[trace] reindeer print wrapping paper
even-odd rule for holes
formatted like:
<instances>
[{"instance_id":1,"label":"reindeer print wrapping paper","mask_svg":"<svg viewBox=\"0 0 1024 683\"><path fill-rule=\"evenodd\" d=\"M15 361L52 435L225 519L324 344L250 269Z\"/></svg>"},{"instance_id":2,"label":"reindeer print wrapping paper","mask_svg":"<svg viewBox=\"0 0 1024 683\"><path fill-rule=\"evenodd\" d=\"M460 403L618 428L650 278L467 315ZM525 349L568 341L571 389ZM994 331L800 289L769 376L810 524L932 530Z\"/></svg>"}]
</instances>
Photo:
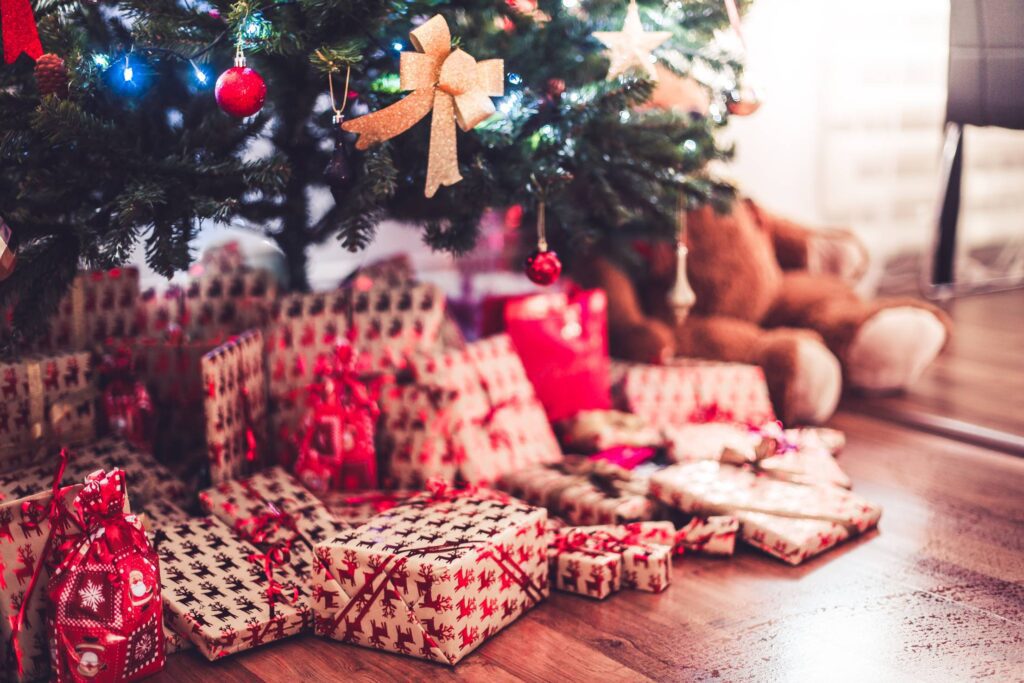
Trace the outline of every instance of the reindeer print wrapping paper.
<instances>
[{"instance_id":1,"label":"reindeer print wrapping paper","mask_svg":"<svg viewBox=\"0 0 1024 683\"><path fill-rule=\"evenodd\" d=\"M445 300L441 291L434 285L405 283L394 285L379 285L360 290L353 286L331 292L287 295L275 301L269 326L265 329L271 412L271 433L277 448L291 455L306 405L307 390L318 362L333 357L335 346L350 336L358 355L358 368L368 372L389 372L406 366L408 357L414 353L438 348L440 328L445 316Z\"/></svg>"},{"instance_id":2,"label":"reindeer print wrapping paper","mask_svg":"<svg viewBox=\"0 0 1024 683\"><path fill-rule=\"evenodd\" d=\"M387 395L382 404L384 430L393 441L390 476L401 486L417 486L434 476L480 484L493 484L501 475L534 465L562 461L562 452L520 359L507 335L498 335L469 345L464 349L414 357L411 362L416 385Z\"/></svg>"},{"instance_id":3,"label":"reindeer print wrapping paper","mask_svg":"<svg viewBox=\"0 0 1024 683\"><path fill-rule=\"evenodd\" d=\"M425 495L390 509L361 526L315 548L318 561L314 575L311 601L317 634L346 642L414 656L452 665L549 594L545 511L505 497L481 492L458 494L452 499L436 501Z\"/></svg>"},{"instance_id":4,"label":"reindeer print wrapping paper","mask_svg":"<svg viewBox=\"0 0 1024 683\"><path fill-rule=\"evenodd\" d=\"M555 589L601 599L623 588L658 593L666 589L671 581L672 545L653 542L653 539L673 538L675 529L670 522L649 522L631 525L607 525L584 527L561 527L550 536L549 563ZM646 529L641 529L640 524L648 525Z\"/></svg>"},{"instance_id":5,"label":"reindeer print wrapping paper","mask_svg":"<svg viewBox=\"0 0 1024 683\"><path fill-rule=\"evenodd\" d=\"M207 338L237 334L249 328L262 327L268 324L274 301L277 297L277 284L272 274L264 270L240 270L235 272L204 275L191 281L184 292L184 309L187 313L184 326L192 336Z\"/></svg>"},{"instance_id":6,"label":"reindeer print wrapping paper","mask_svg":"<svg viewBox=\"0 0 1024 683\"><path fill-rule=\"evenodd\" d=\"M287 542L295 533L306 547L294 546L290 565L302 579L307 580L311 573L310 560L312 556L309 550L317 543L328 540L348 529L348 525L338 519L294 477L281 468L276 467L257 474L247 480L231 480L200 493L200 501L204 509L232 527L250 529L260 515L280 511L290 516L294 521L295 531L272 525L260 546L262 551L276 544Z\"/></svg>"},{"instance_id":7,"label":"reindeer print wrapping paper","mask_svg":"<svg viewBox=\"0 0 1024 683\"><path fill-rule=\"evenodd\" d=\"M171 629L189 639L210 661L284 638L299 632L311 624L306 585L289 564L273 565L272 578L281 588L271 607L267 591L269 583L262 558L255 547L236 538L231 528L212 516L154 525L153 541L160 558L162 594L166 619Z\"/></svg>"},{"instance_id":8,"label":"reindeer print wrapping paper","mask_svg":"<svg viewBox=\"0 0 1024 683\"><path fill-rule=\"evenodd\" d=\"M154 501L165 501L187 506L189 498L185 485L164 466L156 462L152 456L116 438L104 438L86 446L71 448L69 461L64 476L64 482L82 481L92 472L98 469L111 470L116 468L124 471L134 504L144 506ZM0 475L0 495L4 501L25 496L50 487L59 460L58 452L55 448L50 453L50 461Z\"/></svg>"},{"instance_id":9,"label":"reindeer print wrapping paper","mask_svg":"<svg viewBox=\"0 0 1024 683\"><path fill-rule=\"evenodd\" d=\"M75 352L52 355L30 355L10 363L0 363L0 472L25 465L30 462L41 444L57 440L62 446L89 442L95 436L95 387L88 354Z\"/></svg>"},{"instance_id":10,"label":"reindeer print wrapping paper","mask_svg":"<svg viewBox=\"0 0 1024 683\"><path fill-rule=\"evenodd\" d=\"M50 529L50 521L45 516L34 513L47 507L51 499L50 484L54 475L51 469L50 480L37 489L47 490L21 498L5 498L0 505L0 681L27 681L46 677L51 668L46 621L49 604L45 594L49 573L47 566L43 566L37 585L30 598L25 621L18 638L23 657L24 675L19 679L11 648L12 622L21 605L34 570L42 555ZM66 509L70 509L76 496L82 487L78 485L62 489L60 495Z\"/></svg>"},{"instance_id":11,"label":"reindeer print wrapping paper","mask_svg":"<svg viewBox=\"0 0 1024 683\"><path fill-rule=\"evenodd\" d=\"M748 469L707 460L685 465L675 465L653 474L650 485L651 495L671 506L690 514L731 515L739 518L741 540L795 566L851 537L875 528L881 515L881 508L838 486L791 483L760 475Z\"/></svg>"},{"instance_id":12,"label":"reindeer print wrapping paper","mask_svg":"<svg viewBox=\"0 0 1024 683\"><path fill-rule=\"evenodd\" d=\"M227 341L203 356L201 362L201 372L206 389L203 404L205 420L206 444L212 483L219 483L241 476L257 468L267 455L266 413L267 407L263 336L259 330L250 330Z\"/></svg>"},{"instance_id":13,"label":"reindeer print wrapping paper","mask_svg":"<svg viewBox=\"0 0 1024 683\"><path fill-rule=\"evenodd\" d=\"M667 365L613 364L613 392L621 409L638 415L651 425L657 427L677 426L697 422L724 421L759 425L775 419L763 371L759 366L694 360L676 360Z\"/></svg>"}]
</instances>

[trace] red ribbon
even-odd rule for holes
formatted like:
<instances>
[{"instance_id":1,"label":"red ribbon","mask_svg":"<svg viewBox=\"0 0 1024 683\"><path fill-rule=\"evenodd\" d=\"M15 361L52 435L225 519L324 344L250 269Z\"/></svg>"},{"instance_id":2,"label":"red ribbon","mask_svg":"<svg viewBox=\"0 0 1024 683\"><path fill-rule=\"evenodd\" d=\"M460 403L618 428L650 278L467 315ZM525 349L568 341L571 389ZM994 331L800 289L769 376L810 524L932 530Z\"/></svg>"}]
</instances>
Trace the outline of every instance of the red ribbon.
<instances>
[{"instance_id":1,"label":"red ribbon","mask_svg":"<svg viewBox=\"0 0 1024 683\"><path fill-rule=\"evenodd\" d=\"M0 0L0 23L2 23L2 36L4 47L4 55L5 63L12 64L23 52L36 61L43 53L35 17L29 0Z\"/></svg>"},{"instance_id":2,"label":"red ribbon","mask_svg":"<svg viewBox=\"0 0 1024 683\"><path fill-rule=\"evenodd\" d=\"M291 547L298 535L294 517L267 502L267 511L253 517L238 519L234 526L237 533L244 539L259 547L265 545L267 540L282 529L286 529L291 532L290 537L272 544L264 553L251 553L248 557L249 561L261 563L267 580L266 592L271 618L275 616L275 604L278 599L287 600L283 585L274 578L274 568L282 566L289 562L291 554ZM293 585L292 604L298 599L298 587Z\"/></svg>"},{"instance_id":3,"label":"red ribbon","mask_svg":"<svg viewBox=\"0 0 1024 683\"><path fill-rule=\"evenodd\" d=\"M733 412L723 408L716 402L708 404L701 405L694 409L688 421L696 423L717 422L731 422L735 421Z\"/></svg>"},{"instance_id":4,"label":"red ribbon","mask_svg":"<svg viewBox=\"0 0 1024 683\"><path fill-rule=\"evenodd\" d=\"M27 501L22 504L22 516L28 528L36 530L45 518L51 522L46 541L23 597L17 615L13 618L11 626L11 648L16 658L19 676L24 675L23 656L18 637L25 621L25 615L33 592L52 547L55 531L59 529L63 531L67 522L66 513L61 496L61 484L70 455L65 447L60 450L60 462L52 484L50 502L44 507L33 501Z\"/></svg>"}]
</instances>

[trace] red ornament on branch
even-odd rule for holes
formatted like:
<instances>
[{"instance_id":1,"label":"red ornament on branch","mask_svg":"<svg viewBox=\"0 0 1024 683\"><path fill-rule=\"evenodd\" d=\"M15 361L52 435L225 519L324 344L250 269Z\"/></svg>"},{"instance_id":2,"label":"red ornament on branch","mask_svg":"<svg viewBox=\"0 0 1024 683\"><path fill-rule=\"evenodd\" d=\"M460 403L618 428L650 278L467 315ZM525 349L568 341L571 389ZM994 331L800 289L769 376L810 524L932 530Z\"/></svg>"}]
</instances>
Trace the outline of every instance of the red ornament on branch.
<instances>
[{"instance_id":1,"label":"red ornament on branch","mask_svg":"<svg viewBox=\"0 0 1024 683\"><path fill-rule=\"evenodd\" d=\"M337 346L333 358L321 358L315 371L317 380L309 386L309 410L302 424L302 437L294 473L311 490L318 493L333 489L355 491L376 488L378 479L374 438L375 426L380 413L377 401L380 387L378 381L363 382L356 370L356 355L350 343Z\"/></svg>"},{"instance_id":2,"label":"red ornament on branch","mask_svg":"<svg viewBox=\"0 0 1024 683\"><path fill-rule=\"evenodd\" d=\"M218 104L224 112L234 117L243 118L256 114L263 106L267 92L266 83L260 74L246 65L246 60L240 43L236 51L235 66L222 73L217 80L215 88L215 97Z\"/></svg>"}]
</instances>

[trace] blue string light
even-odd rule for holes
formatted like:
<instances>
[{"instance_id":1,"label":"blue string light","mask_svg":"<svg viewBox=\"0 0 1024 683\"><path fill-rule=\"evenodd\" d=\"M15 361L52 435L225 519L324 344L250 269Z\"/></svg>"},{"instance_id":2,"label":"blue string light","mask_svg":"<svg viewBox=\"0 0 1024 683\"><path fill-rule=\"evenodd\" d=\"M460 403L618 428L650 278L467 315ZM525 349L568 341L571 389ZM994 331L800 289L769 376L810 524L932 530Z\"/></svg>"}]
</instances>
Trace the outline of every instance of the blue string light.
<instances>
[{"instance_id":1,"label":"blue string light","mask_svg":"<svg viewBox=\"0 0 1024 683\"><path fill-rule=\"evenodd\" d=\"M108 56L103 54L94 54L92 57L93 64L98 68L102 70L106 70L110 65L110 60Z\"/></svg>"},{"instance_id":2,"label":"blue string light","mask_svg":"<svg viewBox=\"0 0 1024 683\"><path fill-rule=\"evenodd\" d=\"M392 43L392 49L396 51L397 52L401 52L403 48L403 43L399 41L396 41Z\"/></svg>"},{"instance_id":3,"label":"blue string light","mask_svg":"<svg viewBox=\"0 0 1024 683\"><path fill-rule=\"evenodd\" d=\"M204 88L210 84L212 78L211 74L206 71L192 60L189 60L192 70L195 83L200 88Z\"/></svg>"},{"instance_id":4,"label":"blue string light","mask_svg":"<svg viewBox=\"0 0 1024 683\"><path fill-rule=\"evenodd\" d=\"M507 77L508 81L511 85L518 85L522 83L522 78L520 74L514 72L510 72Z\"/></svg>"}]
</instances>

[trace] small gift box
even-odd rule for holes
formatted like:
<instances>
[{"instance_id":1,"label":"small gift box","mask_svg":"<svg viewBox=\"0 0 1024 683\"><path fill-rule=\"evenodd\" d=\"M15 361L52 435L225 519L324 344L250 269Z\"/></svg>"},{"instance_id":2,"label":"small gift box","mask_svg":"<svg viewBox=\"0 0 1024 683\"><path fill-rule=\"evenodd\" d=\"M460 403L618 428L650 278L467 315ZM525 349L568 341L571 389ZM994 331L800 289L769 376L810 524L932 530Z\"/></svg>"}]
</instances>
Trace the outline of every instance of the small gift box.
<instances>
[{"instance_id":1,"label":"small gift box","mask_svg":"<svg viewBox=\"0 0 1024 683\"><path fill-rule=\"evenodd\" d=\"M186 506L189 498L185 485L164 466L156 462L152 456L118 439L108 438L96 441L88 445L70 449L63 481L68 482L82 481L91 473L98 469L106 470L119 469L123 471L134 502L138 505L146 505L158 500ZM5 500L26 496L50 486L54 471L58 464L57 453L53 452L48 460L34 466L0 474L0 495Z\"/></svg>"},{"instance_id":2,"label":"small gift box","mask_svg":"<svg viewBox=\"0 0 1024 683\"><path fill-rule=\"evenodd\" d=\"M53 505L54 496L49 487L54 475L51 467L49 480L36 489L48 489L20 499L5 499L0 504L0 660L6 668L0 674L0 680L26 681L45 677L51 668L46 620L49 606L46 594L46 585L49 578L49 568L44 560L48 548L56 545L59 539L48 542L53 521L70 509L82 485L57 489L57 503ZM19 611L23 611L24 617L16 636L11 639ZM20 650L21 671L19 672L14 647ZM39 574L33 586L32 578L38 567ZM57 512L60 505L64 511Z\"/></svg>"},{"instance_id":3,"label":"small gift box","mask_svg":"<svg viewBox=\"0 0 1024 683\"><path fill-rule=\"evenodd\" d=\"M311 556L308 551L314 544L329 539L347 529L348 525L338 519L294 477L281 468L275 467L243 480L230 480L200 493L199 497L204 510L232 527L241 537L251 541L263 551L273 547L291 546L293 540L301 541L306 549L296 548L291 554L291 566L303 580L309 577ZM289 520L282 522L276 518L278 514L286 515Z\"/></svg>"},{"instance_id":4,"label":"small gift box","mask_svg":"<svg viewBox=\"0 0 1024 683\"><path fill-rule=\"evenodd\" d=\"M313 580L312 598L317 634L333 639L419 657L452 665L549 594L545 511L489 492L445 492L442 487L392 508L362 526L316 546L318 561Z\"/></svg>"},{"instance_id":5,"label":"small gift box","mask_svg":"<svg viewBox=\"0 0 1024 683\"><path fill-rule=\"evenodd\" d=\"M170 628L188 638L210 661L281 639L299 632L310 626L310 611L304 582L290 565L258 551L256 547L235 537L231 528L215 518L203 517L154 525L154 541L161 564L161 590L165 612Z\"/></svg>"},{"instance_id":6,"label":"small gift box","mask_svg":"<svg viewBox=\"0 0 1024 683\"><path fill-rule=\"evenodd\" d=\"M251 330L226 341L201 358L201 371L206 389L203 406L205 416L206 440L211 480L217 483L238 477L255 470L260 464L261 450L265 452L267 438L266 415L267 404L263 337L259 330Z\"/></svg>"},{"instance_id":7,"label":"small gift box","mask_svg":"<svg viewBox=\"0 0 1024 683\"><path fill-rule=\"evenodd\" d=\"M783 430L778 423L770 423L758 428L725 423L706 423L667 428L666 432L671 440L670 457L678 463L705 459L726 461L735 464L750 464L766 475L785 480L801 483L831 484L848 488L852 485L849 477L839 466L823 440L810 430Z\"/></svg>"},{"instance_id":8,"label":"small gift box","mask_svg":"<svg viewBox=\"0 0 1024 683\"><path fill-rule=\"evenodd\" d=\"M672 466L654 474L650 482L650 493L665 503L690 514L731 515L740 519L742 540L790 564L797 564L877 525L882 510L845 489L830 485L799 484L761 475L749 468L709 461Z\"/></svg>"},{"instance_id":9,"label":"small gift box","mask_svg":"<svg viewBox=\"0 0 1024 683\"><path fill-rule=\"evenodd\" d=\"M159 563L138 517L129 513L124 473L117 469L106 473L101 471L91 474L73 502L78 529L66 542L71 547L50 575L46 588L49 595L49 626L54 678L57 682L91 680L106 683L135 681L160 671L164 665L165 652Z\"/></svg>"},{"instance_id":10,"label":"small gift box","mask_svg":"<svg viewBox=\"0 0 1024 683\"><path fill-rule=\"evenodd\" d=\"M394 443L390 475L401 485L414 486L433 476L440 476L449 481L457 479L473 483L493 483L503 474L536 464L557 462L562 459L562 452L520 360L507 336L499 335L469 345L463 350L413 358L414 382L420 390L415 395L421 403L412 407L408 402L393 403L387 393L382 405L386 418L383 426Z\"/></svg>"},{"instance_id":11,"label":"small gift box","mask_svg":"<svg viewBox=\"0 0 1024 683\"><path fill-rule=\"evenodd\" d=\"M359 527L374 517L400 504L419 492L410 490L392 491L382 491L376 490L355 493L345 492L329 492L321 496L321 500L335 519L346 524L351 527Z\"/></svg>"},{"instance_id":12,"label":"small gift box","mask_svg":"<svg viewBox=\"0 0 1024 683\"><path fill-rule=\"evenodd\" d=\"M631 530L625 526L598 526L594 527L565 527L555 532L549 557L556 588L601 599L622 588L658 593L665 590L670 583L672 546L642 541L638 529ZM666 529L647 529L652 537L660 537L666 533ZM671 523L664 523L671 529Z\"/></svg>"},{"instance_id":13,"label":"small gift box","mask_svg":"<svg viewBox=\"0 0 1024 683\"><path fill-rule=\"evenodd\" d=\"M95 407L96 389L90 368L89 353L70 352L51 355L30 355L10 363L0 363L0 472L29 464L41 445L55 441L63 445L73 445L88 442L95 436Z\"/></svg>"},{"instance_id":14,"label":"small gift box","mask_svg":"<svg viewBox=\"0 0 1024 683\"><path fill-rule=\"evenodd\" d=\"M674 361L669 365L613 364L613 392L621 409L637 414L649 424L658 427L685 425L689 423L723 421L758 425L775 419L763 371L759 366L686 359Z\"/></svg>"}]
</instances>

